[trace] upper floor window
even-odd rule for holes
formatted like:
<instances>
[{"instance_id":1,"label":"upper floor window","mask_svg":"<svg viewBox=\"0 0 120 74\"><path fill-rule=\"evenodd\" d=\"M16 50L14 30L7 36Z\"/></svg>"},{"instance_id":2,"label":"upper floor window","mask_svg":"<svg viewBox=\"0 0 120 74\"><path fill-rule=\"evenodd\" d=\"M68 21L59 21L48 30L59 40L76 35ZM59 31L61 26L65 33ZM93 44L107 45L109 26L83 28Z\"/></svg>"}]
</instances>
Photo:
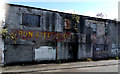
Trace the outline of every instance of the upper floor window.
<instances>
[{"instance_id":1,"label":"upper floor window","mask_svg":"<svg viewBox=\"0 0 120 74\"><path fill-rule=\"evenodd\" d=\"M31 26L40 27L40 16L38 15L31 14L23 13L22 18L22 25L29 26Z\"/></svg>"},{"instance_id":2,"label":"upper floor window","mask_svg":"<svg viewBox=\"0 0 120 74\"><path fill-rule=\"evenodd\" d=\"M70 29L70 21L67 19L65 19L65 27L63 28L67 29Z\"/></svg>"}]
</instances>

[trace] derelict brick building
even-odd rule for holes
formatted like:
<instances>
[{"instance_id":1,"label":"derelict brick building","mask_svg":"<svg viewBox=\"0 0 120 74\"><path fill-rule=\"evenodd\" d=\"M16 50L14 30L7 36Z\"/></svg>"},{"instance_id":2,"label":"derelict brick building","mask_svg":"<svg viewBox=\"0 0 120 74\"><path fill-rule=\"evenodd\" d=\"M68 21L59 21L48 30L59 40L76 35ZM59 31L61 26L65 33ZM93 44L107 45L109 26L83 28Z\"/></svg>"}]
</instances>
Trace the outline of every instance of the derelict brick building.
<instances>
[{"instance_id":1,"label":"derelict brick building","mask_svg":"<svg viewBox=\"0 0 120 74\"><path fill-rule=\"evenodd\" d=\"M53 61L62 60L75 60L73 61L79 60L88 59L86 58L100 59L114 58L119 56L119 33L118 35L119 24L117 21L106 19L91 17L80 15L74 15L72 14L55 11L37 8L25 6L11 4L7 4L6 18L5 21L5 29L9 30L8 31L8 35L7 33L8 38L2 38L1 41L0 51L2 51L1 57L1 63L6 64L22 62L38 62L46 60L55 60Z\"/></svg>"}]
</instances>

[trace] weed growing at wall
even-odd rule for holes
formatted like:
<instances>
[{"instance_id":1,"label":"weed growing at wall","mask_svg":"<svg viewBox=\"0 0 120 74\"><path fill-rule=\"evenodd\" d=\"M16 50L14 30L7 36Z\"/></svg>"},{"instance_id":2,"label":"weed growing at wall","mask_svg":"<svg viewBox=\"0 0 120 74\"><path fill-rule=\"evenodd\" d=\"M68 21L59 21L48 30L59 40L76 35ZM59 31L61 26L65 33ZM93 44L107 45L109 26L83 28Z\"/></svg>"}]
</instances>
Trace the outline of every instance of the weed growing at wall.
<instances>
[{"instance_id":1,"label":"weed growing at wall","mask_svg":"<svg viewBox=\"0 0 120 74\"><path fill-rule=\"evenodd\" d=\"M1 34L0 32L0 37L4 39L8 39L11 38L9 39L14 40L15 45L16 43L17 38L18 40L17 35L17 34L12 33L8 33L8 29L2 29Z\"/></svg>"},{"instance_id":2,"label":"weed growing at wall","mask_svg":"<svg viewBox=\"0 0 120 74\"><path fill-rule=\"evenodd\" d=\"M73 27L76 32L78 32L78 28L76 27L78 27L77 24L79 24L80 17L75 14L72 14L72 18L74 25Z\"/></svg>"},{"instance_id":3,"label":"weed growing at wall","mask_svg":"<svg viewBox=\"0 0 120 74\"><path fill-rule=\"evenodd\" d=\"M7 29L3 29L0 34L1 34L1 38L8 38L8 30Z\"/></svg>"},{"instance_id":4,"label":"weed growing at wall","mask_svg":"<svg viewBox=\"0 0 120 74\"><path fill-rule=\"evenodd\" d=\"M119 60L119 57L116 57L116 60Z\"/></svg>"},{"instance_id":5,"label":"weed growing at wall","mask_svg":"<svg viewBox=\"0 0 120 74\"><path fill-rule=\"evenodd\" d=\"M0 34L1 36L1 38L6 39L11 38L9 39L14 40L15 45L16 43L17 38L18 40L17 35L17 34L12 33L8 33L8 29L3 29Z\"/></svg>"}]
</instances>

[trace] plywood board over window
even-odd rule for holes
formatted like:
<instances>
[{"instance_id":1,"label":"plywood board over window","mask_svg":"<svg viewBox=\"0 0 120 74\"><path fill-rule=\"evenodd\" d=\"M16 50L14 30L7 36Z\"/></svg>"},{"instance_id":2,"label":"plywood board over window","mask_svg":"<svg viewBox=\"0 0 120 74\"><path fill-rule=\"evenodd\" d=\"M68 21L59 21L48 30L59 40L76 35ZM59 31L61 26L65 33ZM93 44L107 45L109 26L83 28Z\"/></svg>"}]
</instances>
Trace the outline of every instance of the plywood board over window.
<instances>
[{"instance_id":1,"label":"plywood board over window","mask_svg":"<svg viewBox=\"0 0 120 74\"><path fill-rule=\"evenodd\" d=\"M29 14L27 13L23 13L22 16L22 25L35 27L40 27L40 15Z\"/></svg>"}]
</instances>

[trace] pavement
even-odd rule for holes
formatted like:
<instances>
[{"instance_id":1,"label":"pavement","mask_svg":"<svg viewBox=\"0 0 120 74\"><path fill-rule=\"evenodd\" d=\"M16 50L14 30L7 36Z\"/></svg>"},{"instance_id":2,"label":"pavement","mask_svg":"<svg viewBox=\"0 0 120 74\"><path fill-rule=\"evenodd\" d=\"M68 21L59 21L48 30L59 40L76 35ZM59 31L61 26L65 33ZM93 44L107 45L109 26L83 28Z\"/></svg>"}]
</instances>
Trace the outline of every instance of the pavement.
<instances>
[{"instance_id":1,"label":"pavement","mask_svg":"<svg viewBox=\"0 0 120 74\"><path fill-rule=\"evenodd\" d=\"M2 73L27 73L39 71L43 71L54 70L60 70L65 69L80 68L92 67L103 66L109 66L116 65L120 64L120 62L117 61L119 60L103 60L101 61L91 61L77 62L66 63L58 64L54 63L56 64L37 64L33 65L19 66L20 65L12 66L8 66L2 67L0 68Z\"/></svg>"}]
</instances>

